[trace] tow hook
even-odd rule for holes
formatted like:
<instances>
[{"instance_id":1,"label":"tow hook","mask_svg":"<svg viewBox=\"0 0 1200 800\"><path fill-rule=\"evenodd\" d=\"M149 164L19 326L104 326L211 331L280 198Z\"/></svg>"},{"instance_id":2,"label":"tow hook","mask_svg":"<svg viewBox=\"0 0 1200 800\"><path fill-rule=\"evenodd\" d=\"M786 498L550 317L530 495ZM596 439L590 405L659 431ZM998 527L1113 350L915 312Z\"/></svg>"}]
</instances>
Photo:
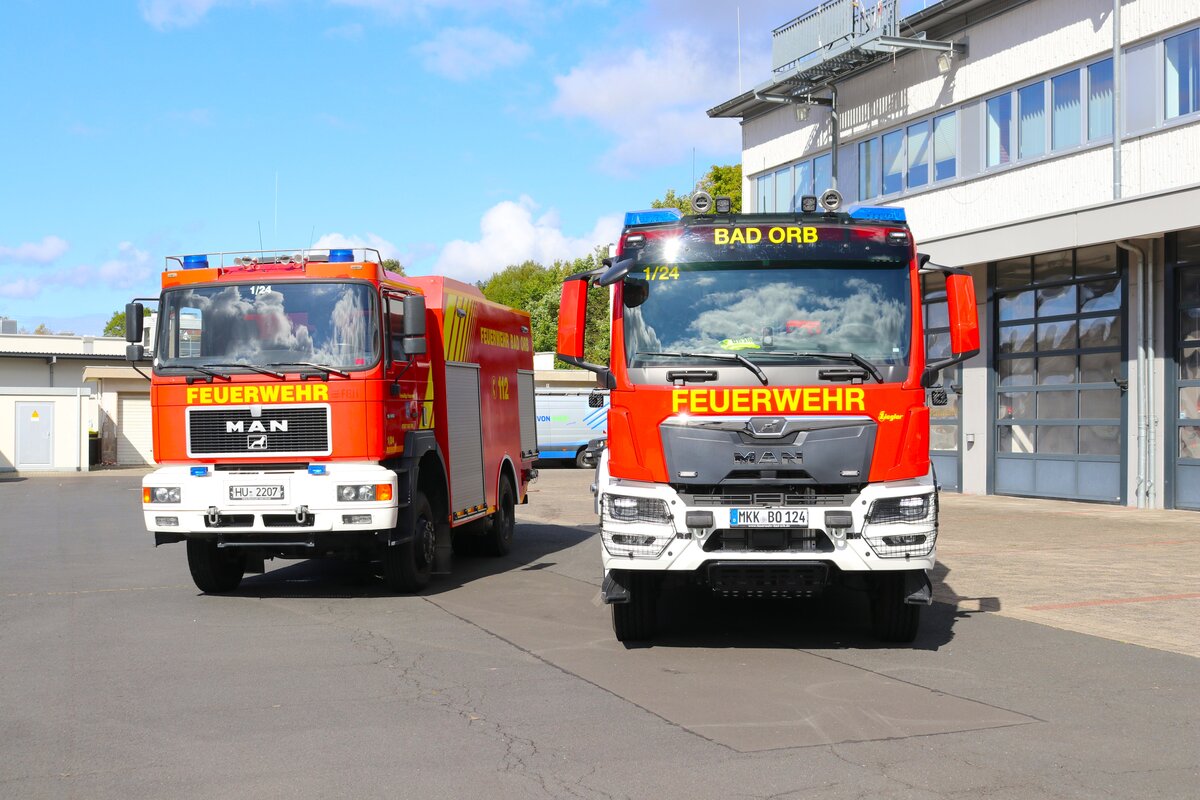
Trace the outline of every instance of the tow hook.
<instances>
[{"instance_id":1,"label":"tow hook","mask_svg":"<svg viewBox=\"0 0 1200 800\"><path fill-rule=\"evenodd\" d=\"M295 510L295 517L298 525L303 525L306 523L309 513L309 511L306 505L302 505Z\"/></svg>"},{"instance_id":2,"label":"tow hook","mask_svg":"<svg viewBox=\"0 0 1200 800\"><path fill-rule=\"evenodd\" d=\"M219 525L220 521L220 515L216 506L209 506L206 515L206 519L209 525L215 527Z\"/></svg>"}]
</instances>

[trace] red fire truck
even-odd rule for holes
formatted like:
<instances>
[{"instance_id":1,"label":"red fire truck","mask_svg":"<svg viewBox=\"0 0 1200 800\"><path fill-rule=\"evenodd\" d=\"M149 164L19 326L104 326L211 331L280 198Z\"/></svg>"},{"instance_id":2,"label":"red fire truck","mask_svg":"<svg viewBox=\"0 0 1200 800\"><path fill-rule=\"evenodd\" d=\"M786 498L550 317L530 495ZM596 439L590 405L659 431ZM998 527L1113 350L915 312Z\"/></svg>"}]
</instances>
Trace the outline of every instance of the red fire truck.
<instances>
[{"instance_id":1,"label":"red fire truck","mask_svg":"<svg viewBox=\"0 0 1200 800\"><path fill-rule=\"evenodd\" d=\"M835 584L869 591L875 632L886 641L911 641L917 633L921 605L932 602L927 570L934 568L939 502L929 457L929 411L925 397L941 370L978 352L979 340L973 285L965 271L934 267L916 252L902 209L865 207L850 214L817 209L817 197L805 197L797 213L770 215L730 214L726 198L717 198L713 215L681 217L672 210L629 213L614 259L599 271L569 277L562 290L557 349L560 359L597 372L611 390L607 448L600 459L596 488L603 547L603 597L612 607L614 631L619 640L647 639L657 632L657 600L665 585L699 583L724 596L811 596ZM929 362L925 354L919 274L935 269L946 272L951 356ZM587 289L593 285L614 287L610 364L606 368L582 361ZM841 206L834 191L821 197L826 210Z\"/></svg>"},{"instance_id":2,"label":"red fire truck","mask_svg":"<svg viewBox=\"0 0 1200 800\"><path fill-rule=\"evenodd\" d=\"M162 288L158 303L151 382L154 454L160 468L143 478L144 523L158 544L184 541L195 585L208 593L234 590L247 572L263 572L265 559L331 556L381 560L384 580L393 591L415 591L449 568L452 551L480 549L501 556L512 546L515 505L526 502L537 450L529 315L487 301L475 287L443 277L404 277L385 270L377 251L338 249L325 251L232 253L168 258ZM145 357L142 302L127 306L128 357L136 363Z\"/></svg>"}]
</instances>

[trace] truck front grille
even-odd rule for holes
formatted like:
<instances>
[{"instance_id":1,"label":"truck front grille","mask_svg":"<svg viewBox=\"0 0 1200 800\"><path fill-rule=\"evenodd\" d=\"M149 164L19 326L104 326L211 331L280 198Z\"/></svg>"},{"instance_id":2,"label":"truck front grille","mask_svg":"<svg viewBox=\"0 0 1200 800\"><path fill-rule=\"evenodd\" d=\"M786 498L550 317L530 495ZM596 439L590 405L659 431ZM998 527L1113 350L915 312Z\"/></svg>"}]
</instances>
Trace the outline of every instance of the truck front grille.
<instances>
[{"instance_id":1,"label":"truck front grille","mask_svg":"<svg viewBox=\"0 0 1200 800\"><path fill-rule=\"evenodd\" d=\"M715 562L709 564L707 571L707 582L714 592L726 596L765 597L808 597L820 593L829 582L829 566L821 562Z\"/></svg>"},{"instance_id":2,"label":"truck front grille","mask_svg":"<svg viewBox=\"0 0 1200 800\"><path fill-rule=\"evenodd\" d=\"M721 529L712 532L703 543L703 549L707 552L784 552L805 553L832 552L834 548L833 544L823 531L817 529L755 528L739 528L735 529Z\"/></svg>"},{"instance_id":3,"label":"truck front grille","mask_svg":"<svg viewBox=\"0 0 1200 800\"><path fill-rule=\"evenodd\" d=\"M260 414L254 417L251 407L188 408L188 450L190 456L223 456L251 458L272 454L301 455L326 455L330 454L330 408L326 405L314 406L289 406L259 407Z\"/></svg>"},{"instance_id":4,"label":"truck front grille","mask_svg":"<svg viewBox=\"0 0 1200 800\"><path fill-rule=\"evenodd\" d=\"M848 507L858 498L857 493L849 493L826 490L822 486L790 491L756 492L745 491L737 492L715 490L704 493L694 493L680 492L680 499L688 506L761 507L776 508L780 507L833 506Z\"/></svg>"}]
</instances>

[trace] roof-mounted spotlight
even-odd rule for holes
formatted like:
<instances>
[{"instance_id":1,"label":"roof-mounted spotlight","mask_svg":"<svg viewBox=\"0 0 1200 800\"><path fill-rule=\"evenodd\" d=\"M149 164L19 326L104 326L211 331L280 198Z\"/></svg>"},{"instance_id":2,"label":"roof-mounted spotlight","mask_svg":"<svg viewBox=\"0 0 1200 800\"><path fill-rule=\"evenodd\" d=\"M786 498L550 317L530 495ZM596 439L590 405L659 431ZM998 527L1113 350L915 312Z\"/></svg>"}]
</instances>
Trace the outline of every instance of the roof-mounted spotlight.
<instances>
[{"instance_id":1,"label":"roof-mounted spotlight","mask_svg":"<svg viewBox=\"0 0 1200 800\"><path fill-rule=\"evenodd\" d=\"M708 193L702 190L694 192L691 198L691 204L693 213L698 214L707 214L713 209L713 197Z\"/></svg>"},{"instance_id":2,"label":"roof-mounted spotlight","mask_svg":"<svg viewBox=\"0 0 1200 800\"><path fill-rule=\"evenodd\" d=\"M714 201L715 203L715 210L717 214L729 214L732 210L732 201L730 197L724 196L717 196Z\"/></svg>"},{"instance_id":3,"label":"roof-mounted spotlight","mask_svg":"<svg viewBox=\"0 0 1200 800\"><path fill-rule=\"evenodd\" d=\"M807 214L811 214L816 212L818 201L816 196L808 195L801 196L800 205L800 212Z\"/></svg>"},{"instance_id":4,"label":"roof-mounted spotlight","mask_svg":"<svg viewBox=\"0 0 1200 800\"><path fill-rule=\"evenodd\" d=\"M827 212L832 213L837 211L842 206L842 197L837 190L832 188L825 191L820 197L820 204Z\"/></svg>"}]
</instances>

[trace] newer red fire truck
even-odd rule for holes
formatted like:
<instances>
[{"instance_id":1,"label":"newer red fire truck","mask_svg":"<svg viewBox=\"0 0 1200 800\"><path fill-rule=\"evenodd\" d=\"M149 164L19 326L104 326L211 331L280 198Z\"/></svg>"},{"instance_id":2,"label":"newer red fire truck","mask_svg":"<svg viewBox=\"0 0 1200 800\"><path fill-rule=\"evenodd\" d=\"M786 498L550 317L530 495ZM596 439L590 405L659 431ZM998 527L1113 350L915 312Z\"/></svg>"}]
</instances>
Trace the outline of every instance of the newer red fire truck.
<instances>
[{"instance_id":1,"label":"newer red fire truck","mask_svg":"<svg viewBox=\"0 0 1200 800\"><path fill-rule=\"evenodd\" d=\"M385 583L395 591L417 591L449 566L452 551L481 549L500 556L512 546L515 504L525 502L537 452L529 314L488 302L475 287L443 277L404 277L386 270L376 251L337 249L327 251L232 253L168 258L159 299L151 378L154 454L160 468L143 478L144 523L158 544L184 541L195 585L208 593L234 590L247 572L263 572L265 559L334 556L380 559ZM144 359L141 301L126 308L130 360Z\"/></svg>"},{"instance_id":2,"label":"newer red fire truck","mask_svg":"<svg viewBox=\"0 0 1200 800\"><path fill-rule=\"evenodd\" d=\"M835 584L869 591L875 632L886 641L911 641L917 633L921 606L932 601L927 571L934 567L939 503L929 456L929 412L925 397L941 370L978 352L979 338L972 278L962 270L934 267L916 252L902 209L865 207L850 214L818 209L816 197L805 197L796 214L730 214L728 199L716 198L716 214L681 217L672 210L629 213L614 258L598 271L571 276L563 285L557 348L560 359L596 371L611 390L607 447L598 466L596 489L602 536L605 602L612 605L613 626L618 640L648 639L656 633L658 598L665 585L699 583L722 595L811 596ZM951 354L939 360L926 360L919 274L936 269L946 272ZM610 362L607 368L582 361L587 290L593 285L614 287ZM827 210L841 204L834 191L821 199Z\"/></svg>"}]
</instances>

